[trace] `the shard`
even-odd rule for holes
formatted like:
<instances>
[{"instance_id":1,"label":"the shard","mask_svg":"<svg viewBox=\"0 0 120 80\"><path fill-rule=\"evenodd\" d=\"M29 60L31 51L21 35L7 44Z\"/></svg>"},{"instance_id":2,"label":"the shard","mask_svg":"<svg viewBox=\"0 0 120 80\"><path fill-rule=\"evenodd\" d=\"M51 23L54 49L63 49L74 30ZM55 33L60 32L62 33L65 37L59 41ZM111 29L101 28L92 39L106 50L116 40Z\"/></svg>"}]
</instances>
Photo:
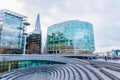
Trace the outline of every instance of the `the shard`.
<instances>
[{"instance_id":1,"label":"the shard","mask_svg":"<svg viewBox=\"0 0 120 80\"><path fill-rule=\"evenodd\" d=\"M36 21L35 28L32 34L31 33L27 39L27 54L41 54L41 35L42 37L41 32L42 34L40 23L40 17L38 13Z\"/></svg>"},{"instance_id":2,"label":"the shard","mask_svg":"<svg viewBox=\"0 0 120 80\"><path fill-rule=\"evenodd\" d=\"M40 17L38 13L36 21L35 28L33 32L34 33L41 34L41 28L40 21Z\"/></svg>"}]
</instances>

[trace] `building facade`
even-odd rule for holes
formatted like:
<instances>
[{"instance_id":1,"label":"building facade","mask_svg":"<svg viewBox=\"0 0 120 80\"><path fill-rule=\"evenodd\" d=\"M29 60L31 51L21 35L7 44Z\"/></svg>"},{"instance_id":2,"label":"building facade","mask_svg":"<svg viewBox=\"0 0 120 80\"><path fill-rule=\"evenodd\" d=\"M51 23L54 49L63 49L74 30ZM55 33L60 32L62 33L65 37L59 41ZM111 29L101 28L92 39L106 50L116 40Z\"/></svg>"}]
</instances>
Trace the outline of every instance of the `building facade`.
<instances>
[{"instance_id":1,"label":"building facade","mask_svg":"<svg viewBox=\"0 0 120 80\"><path fill-rule=\"evenodd\" d=\"M26 41L27 43L26 48L26 52L27 50L26 54L41 54L41 40L42 42L41 38L42 34L41 36L41 31L40 22L39 15L38 13L37 17L34 31L33 30L32 34L31 34L27 37L27 41Z\"/></svg>"},{"instance_id":2,"label":"building facade","mask_svg":"<svg viewBox=\"0 0 120 80\"><path fill-rule=\"evenodd\" d=\"M46 52L48 53L52 53L56 54L61 53L59 54L68 53L91 53L95 50L94 37L93 27L91 23L75 20L70 20L72 21L68 21L53 25L49 27L48 26L47 37Z\"/></svg>"},{"instance_id":3,"label":"building facade","mask_svg":"<svg viewBox=\"0 0 120 80\"><path fill-rule=\"evenodd\" d=\"M120 49L114 49L116 50L112 50L114 56L120 56Z\"/></svg>"},{"instance_id":4,"label":"building facade","mask_svg":"<svg viewBox=\"0 0 120 80\"><path fill-rule=\"evenodd\" d=\"M24 33L24 29L25 27L24 22L26 22L27 18L27 17L11 11L7 10L0 10L0 54L22 54L23 50L24 40L24 35L23 37Z\"/></svg>"}]
</instances>

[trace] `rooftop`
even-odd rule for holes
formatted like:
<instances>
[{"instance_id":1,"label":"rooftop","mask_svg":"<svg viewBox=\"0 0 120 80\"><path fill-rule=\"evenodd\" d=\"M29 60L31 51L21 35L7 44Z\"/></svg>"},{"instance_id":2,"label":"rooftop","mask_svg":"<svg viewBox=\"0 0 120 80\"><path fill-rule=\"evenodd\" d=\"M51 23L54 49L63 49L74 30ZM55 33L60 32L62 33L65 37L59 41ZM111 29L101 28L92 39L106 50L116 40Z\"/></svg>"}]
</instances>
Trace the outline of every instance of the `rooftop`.
<instances>
[{"instance_id":1,"label":"rooftop","mask_svg":"<svg viewBox=\"0 0 120 80\"><path fill-rule=\"evenodd\" d=\"M24 19L25 21L27 18L27 17L21 14L11 11L6 9L2 9L1 11L0 9L0 13L6 13L19 17Z\"/></svg>"}]
</instances>

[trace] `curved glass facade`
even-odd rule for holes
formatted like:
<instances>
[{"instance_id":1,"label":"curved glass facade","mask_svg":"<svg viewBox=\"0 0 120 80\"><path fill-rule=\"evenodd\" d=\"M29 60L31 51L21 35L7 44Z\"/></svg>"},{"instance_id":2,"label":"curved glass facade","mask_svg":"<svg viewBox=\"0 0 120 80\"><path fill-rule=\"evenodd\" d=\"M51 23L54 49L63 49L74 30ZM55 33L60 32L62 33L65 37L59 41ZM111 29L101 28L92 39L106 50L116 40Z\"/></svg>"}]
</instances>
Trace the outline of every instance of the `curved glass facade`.
<instances>
[{"instance_id":1,"label":"curved glass facade","mask_svg":"<svg viewBox=\"0 0 120 80\"><path fill-rule=\"evenodd\" d=\"M94 41L94 35L93 28L92 24L91 24L87 22L80 21L74 20L70 20L72 21L67 21L62 23L56 24L49 27L48 26L47 39L47 43L46 48L48 53L91 53L95 50Z\"/></svg>"}]
</instances>

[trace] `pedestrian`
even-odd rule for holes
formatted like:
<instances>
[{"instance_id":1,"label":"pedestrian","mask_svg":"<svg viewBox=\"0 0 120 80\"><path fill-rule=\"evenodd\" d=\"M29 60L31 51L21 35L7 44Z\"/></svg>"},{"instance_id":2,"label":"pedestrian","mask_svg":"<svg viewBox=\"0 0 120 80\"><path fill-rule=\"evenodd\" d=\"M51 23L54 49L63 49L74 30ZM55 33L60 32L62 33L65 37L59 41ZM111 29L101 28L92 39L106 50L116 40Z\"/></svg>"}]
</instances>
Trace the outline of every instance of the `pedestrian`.
<instances>
[{"instance_id":1,"label":"pedestrian","mask_svg":"<svg viewBox=\"0 0 120 80\"><path fill-rule=\"evenodd\" d=\"M107 61L107 56L105 56L105 61Z\"/></svg>"}]
</instances>

